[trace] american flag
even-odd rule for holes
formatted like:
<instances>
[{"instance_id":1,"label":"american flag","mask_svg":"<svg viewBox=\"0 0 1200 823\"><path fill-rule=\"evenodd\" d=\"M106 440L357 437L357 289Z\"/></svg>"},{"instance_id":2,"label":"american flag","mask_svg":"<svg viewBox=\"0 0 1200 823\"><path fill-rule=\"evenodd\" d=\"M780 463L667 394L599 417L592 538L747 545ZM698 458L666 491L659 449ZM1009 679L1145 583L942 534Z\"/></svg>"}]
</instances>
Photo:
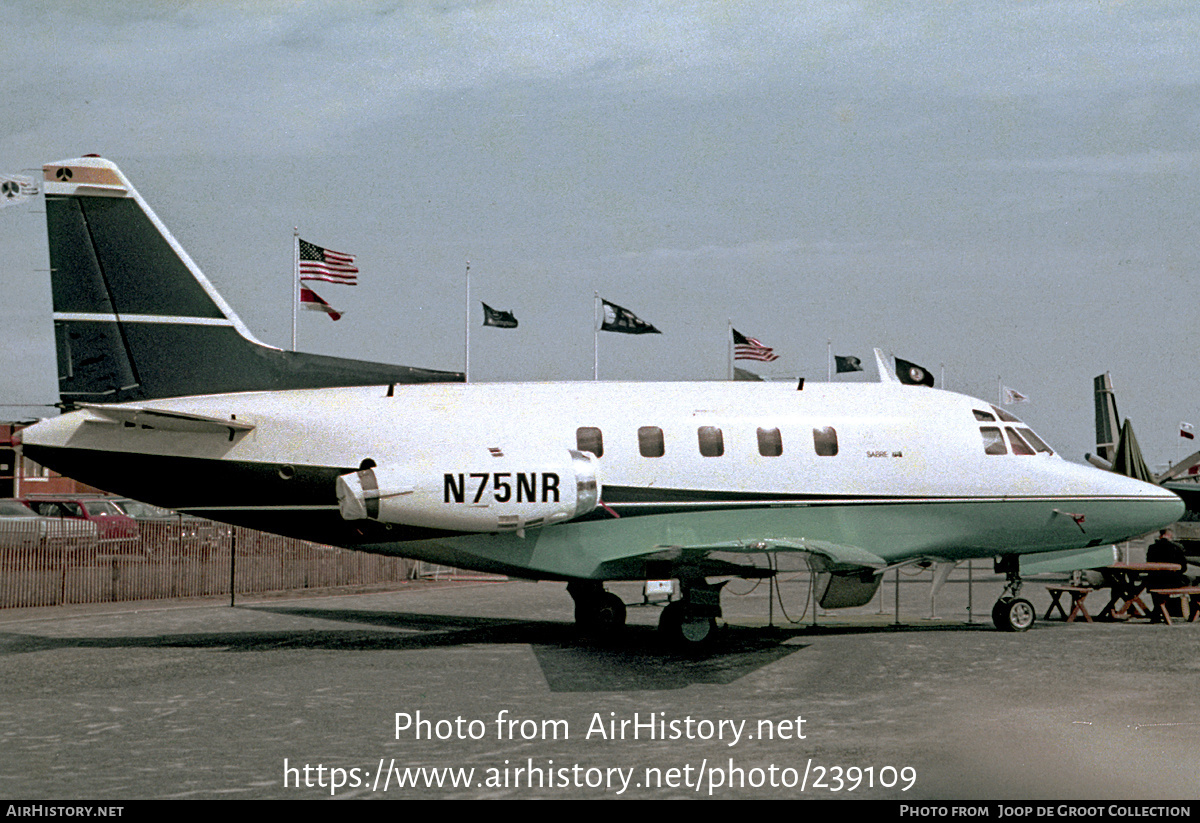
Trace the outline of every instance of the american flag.
<instances>
[{"instance_id":1,"label":"american flag","mask_svg":"<svg viewBox=\"0 0 1200 823\"><path fill-rule=\"evenodd\" d=\"M312 290L301 285L299 299L301 307L307 310L322 311L326 312L332 320L336 321L341 318L342 313L337 311Z\"/></svg>"},{"instance_id":2,"label":"american flag","mask_svg":"<svg viewBox=\"0 0 1200 823\"><path fill-rule=\"evenodd\" d=\"M301 280L319 280L356 286L356 276L359 270L354 264L356 256L322 248L299 238L299 275Z\"/></svg>"},{"instance_id":3,"label":"american flag","mask_svg":"<svg viewBox=\"0 0 1200 823\"><path fill-rule=\"evenodd\" d=\"M735 329L732 330L734 345L734 358L764 362L770 362L777 359L778 355L774 354L773 349L766 346L757 339L744 336Z\"/></svg>"}]
</instances>

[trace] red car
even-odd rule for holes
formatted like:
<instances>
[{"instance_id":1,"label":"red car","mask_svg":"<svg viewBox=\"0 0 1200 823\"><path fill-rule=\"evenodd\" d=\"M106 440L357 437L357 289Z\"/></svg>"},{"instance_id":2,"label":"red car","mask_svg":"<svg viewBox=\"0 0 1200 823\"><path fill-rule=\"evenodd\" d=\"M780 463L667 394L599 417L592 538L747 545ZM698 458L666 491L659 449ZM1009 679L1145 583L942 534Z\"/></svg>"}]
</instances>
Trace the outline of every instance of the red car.
<instances>
[{"instance_id":1,"label":"red car","mask_svg":"<svg viewBox=\"0 0 1200 823\"><path fill-rule=\"evenodd\" d=\"M48 495L26 495L20 499L38 514L47 517L56 517L82 520L94 523L98 533L100 552L105 553L129 553L137 550L139 531L136 521L124 513L107 497L99 495Z\"/></svg>"}]
</instances>

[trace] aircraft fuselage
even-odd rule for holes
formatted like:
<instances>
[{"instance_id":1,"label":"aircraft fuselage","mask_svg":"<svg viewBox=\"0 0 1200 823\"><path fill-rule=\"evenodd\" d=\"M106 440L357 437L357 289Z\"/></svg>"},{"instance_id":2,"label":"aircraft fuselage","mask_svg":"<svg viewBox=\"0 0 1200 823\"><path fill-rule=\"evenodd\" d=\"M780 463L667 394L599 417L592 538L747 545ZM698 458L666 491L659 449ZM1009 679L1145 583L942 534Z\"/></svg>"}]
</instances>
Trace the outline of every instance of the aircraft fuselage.
<instances>
[{"instance_id":1,"label":"aircraft fuselage","mask_svg":"<svg viewBox=\"0 0 1200 823\"><path fill-rule=\"evenodd\" d=\"M1050 452L1018 448L1006 430L1028 431L1023 424L996 419L999 410L979 400L943 391L891 384L683 383L594 383L432 384L211 395L138 403L125 418L84 409L24 430L24 450L31 458L79 480L165 507L339 546L543 579L637 579L665 576L692 551L753 552L758 545L803 550L808 544L853 547L892 562L916 556L955 560L1103 545L1139 535L1176 519L1184 508L1176 496L1157 487L1063 460ZM371 468L367 493L376 516L349 515L345 499L339 508L338 477L361 491L358 470ZM144 413L163 409L211 421L193 426Z\"/></svg>"}]
</instances>

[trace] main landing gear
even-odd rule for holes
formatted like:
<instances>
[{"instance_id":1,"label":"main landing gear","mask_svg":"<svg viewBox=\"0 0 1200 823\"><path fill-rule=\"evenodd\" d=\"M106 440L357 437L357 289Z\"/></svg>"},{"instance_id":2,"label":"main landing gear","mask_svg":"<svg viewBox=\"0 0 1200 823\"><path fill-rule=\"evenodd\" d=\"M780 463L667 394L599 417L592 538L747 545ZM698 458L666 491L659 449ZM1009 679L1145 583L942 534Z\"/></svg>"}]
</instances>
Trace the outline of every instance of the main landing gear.
<instances>
[{"instance_id":1,"label":"main landing gear","mask_svg":"<svg viewBox=\"0 0 1200 823\"><path fill-rule=\"evenodd\" d=\"M998 559L995 564L995 571L1006 573L1006 583L1003 593L992 609L992 619L995 626L1002 631L1021 632L1028 630L1035 622L1036 612L1031 602L1018 596L1023 583L1019 575L1018 556L1010 555Z\"/></svg>"},{"instance_id":2,"label":"main landing gear","mask_svg":"<svg viewBox=\"0 0 1200 823\"><path fill-rule=\"evenodd\" d=\"M659 632L665 642L674 647L685 650L698 651L706 649L715 641L717 634L716 618L721 616L720 591L727 581L712 585L703 580L680 580L682 599L668 604L660 615Z\"/></svg>"},{"instance_id":3,"label":"main landing gear","mask_svg":"<svg viewBox=\"0 0 1200 823\"><path fill-rule=\"evenodd\" d=\"M658 630L661 637L670 646L685 650L698 651L707 649L717 637L717 618L721 616L720 592L726 581L714 585L700 580L681 580L682 599L667 604L660 617ZM620 632L626 621L626 606L618 596L605 590L601 581L573 581L567 585L567 590L574 600L576 625L585 634L601 637L612 637Z\"/></svg>"},{"instance_id":4,"label":"main landing gear","mask_svg":"<svg viewBox=\"0 0 1200 823\"><path fill-rule=\"evenodd\" d=\"M585 633L602 636L613 636L624 627L626 620L626 606L618 596L605 590L601 581L577 581L568 583L567 590L575 602L575 618L577 627Z\"/></svg>"}]
</instances>

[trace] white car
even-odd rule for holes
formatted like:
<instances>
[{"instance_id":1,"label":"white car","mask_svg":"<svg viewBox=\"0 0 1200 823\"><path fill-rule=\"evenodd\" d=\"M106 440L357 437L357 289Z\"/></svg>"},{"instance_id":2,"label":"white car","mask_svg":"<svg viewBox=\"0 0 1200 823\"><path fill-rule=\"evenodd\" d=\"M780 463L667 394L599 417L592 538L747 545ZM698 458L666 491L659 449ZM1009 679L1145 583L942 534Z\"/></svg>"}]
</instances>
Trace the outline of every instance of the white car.
<instances>
[{"instance_id":1,"label":"white car","mask_svg":"<svg viewBox=\"0 0 1200 823\"><path fill-rule=\"evenodd\" d=\"M20 548L29 549L41 547L96 548L98 537L97 527L91 522L67 518L41 516L21 501L14 499L0 499L0 548Z\"/></svg>"}]
</instances>

